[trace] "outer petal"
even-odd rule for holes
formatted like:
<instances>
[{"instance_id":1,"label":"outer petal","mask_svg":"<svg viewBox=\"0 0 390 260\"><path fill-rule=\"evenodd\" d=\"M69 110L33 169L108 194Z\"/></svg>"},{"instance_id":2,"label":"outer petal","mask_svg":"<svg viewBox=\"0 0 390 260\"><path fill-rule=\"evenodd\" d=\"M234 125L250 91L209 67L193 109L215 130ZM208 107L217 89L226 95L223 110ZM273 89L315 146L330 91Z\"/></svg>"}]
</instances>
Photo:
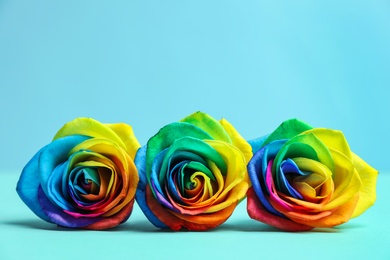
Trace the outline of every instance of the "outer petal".
<instances>
[{"instance_id":1,"label":"outer petal","mask_svg":"<svg viewBox=\"0 0 390 260\"><path fill-rule=\"evenodd\" d=\"M175 212L170 212L182 220L182 226L188 228L186 229L198 231L206 230L217 227L222 224L230 217L237 205L237 203L235 203L221 210L211 214L199 214L194 216L186 215L180 215Z\"/></svg>"},{"instance_id":2,"label":"outer petal","mask_svg":"<svg viewBox=\"0 0 390 260\"><path fill-rule=\"evenodd\" d=\"M39 217L48 222L53 222L46 215L40 206L38 200L38 188L42 187L47 193L47 182L54 168L61 162L66 161L70 148L89 138L84 136L73 136L71 137L63 138L51 143L39 150L27 164L23 170L17 185L17 191L20 197L27 206Z\"/></svg>"},{"instance_id":3,"label":"outer petal","mask_svg":"<svg viewBox=\"0 0 390 260\"><path fill-rule=\"evenodd\" d=\"M329 149L333 149L345 155L348 159L352 159L351 152L350 148L345 137L341 131L329 129L321 128L315 128L302 133L303 134L308 134L312 133L313 134L323 142Z\"/></svg>"},{"instance_id":4,"label":"outer petal","mask_svg":"<svg viewBox=\"0 0 390 260\"><path fill-rule=\"evenodd\" d=\"M41 152L47 147L43 147L42 149L37 152L24 168L22 172L16 188L18 194L22 200L37 216L46 221L51 222L51 221L46 215L40 206L38 202L38 189L40 185L38 170L39 166L39 159Z\"/></svg>"},{"instance_id":5,"label":"outer petal","mask_svg":"<svg viewBox=\"0 0 390 260\"><path fill-rule=\"evenodd\" d=\"M250 140L248 140L248 143L251 145L253 153L254 154L262 148L263 144L269 136L270 135L266 135L264 136Z\"/></svg>"},{"instance_id":6,"label":"outer petal","mask_svg":"<svg viewBox=\"0 0 390 260\"><path fill-rule=\"evenodd\" d=\"M314 127L312 127L306 123L297 119L291 119L283 122L275 131L270 134L263 144L263 146L267 145L273 141L283 139L289 139L305 131L312 129Z\"/></svg>"},{"instance_id":7,"label":"outer petal","mask_svg":"<svg viewBox=\"0 0 390 260\"><path fill-rule=\"evenodd\" d=\"M101 230L115 227L120 224L125 222L129 217L131 214L133 208L134 200L133 200L127 204L121 211L114 215L109 217L110 218L105 218L93 224L83 227L85 229L97 230Z\"/></svg>"},{"instance_id":8,"label":"outer petal","mask_svg":"<svg viewBox=\"0 0 390 260\"><path fill-rule=\"evenodd\" d=\"M249 179L246 168L246 163L245 159L240 151L235 147L231 145L224 142L213 140L206 140L206 142L212 146L223 157L226 162L228 166L225 182L222 192L219 197L215 202L213 206L205 212L215 212L227 207L240 201L245 197L247 190L249 186Z\"/></svg>"},{"instance_id":9,"label":"outer petal","mask_svg":"<svg viewBox=\"0 0 390 260\"><path fill-rule=\"evenodd\" d=\"M277 153L284 144L286 142L283 140L279 140L275 141L269 145L262 148L256 152L251 160L247 166L248 171L248 175L251 181L252 185L251 189L255 192L257 197L260 201L263 207L273 215L283 216L282 214L275 210L271 204L270 204L268 195L272 192L266 188L266 179L267 165L269 160L275 157Z\"/></svg>"},{"instance_id":10,"label":"outer petal","mask_svg":"<svg viewBox=\"0 0 390 260\"><path fill-rule=\"evenodd\" d=\"M210 214L201 214L193 216L189 215L185 215L168 210L161 205L154 197L151 192L151 191L148 185L146 188L147 204L152 212L157 216L159 220L163 222L168 227L173 230L180 230L183 226L189 230L201 231L210 229L214 228L220 225L228 219L236 206L236 204L233 204L226 208L216 213Z\"/></svg>"},{"instance_id":11,"label":"outer petal","mask_svg":"<svg viewBox=\"0 0 390 260\"><path fill-rule=\"evenodd\" d=\"M307 231L312 229L313 227L302 224L297 223L289 219L274 215L268 212L262 205L252 188L249 188L247 195L247 209L248 213L251 218L272 226L286 231Z\"/></svg>"},{"instance_id":12,"label":"outer petal","mask_svg":"<svg viewBox=\"0 0 390 260\"><path fill-rule=\"evenodd\" d=\"M131 126L123 123L119 123L115 124L106 124L106 126L113 130L119 137L123 142L125 145L125 149L132 159L134 159L137 151L140 147L140 145L133 131Z\"/></svg>"},{"instance_id":13,"label":"outer petal","mask_svg":"<svg viewBox=\"0 0 390 260\"><path fill-rule=\"evenodd\" d=\"M82 135L91 137L104 138L109 139L121 146L125 150L127 149L126 145L121 138L117 135L115 131L103 124L98 121L91 118L77 118L72 121L66 124L58 131L53 139L53 141L66 136L77 135Z\"/></svg>"},{"instance_id":14,"label":"outer petal","mask_svg":"<svg viewBox=\"0 0 390 260\"><path fill-rule=\"evenodd\" d=\"M162 222L157 217L149 207L147 203L146 188L149 187L148 182L146 175L146 154L147 146L145 145L139 149L136 155L135 160L135 164L138 170L139 180L138 187L136 191L136 200L141 209L150 222L154 225L159 228L167 228L167 226Z\"/></svg>"},{"instance_id":15,"label":"outer petal","mask_svg":"<svg viewBox=\"0 0 390 260\"><path fill-rule=\"evenodd\" d=\"M51 202L46 196L41 188L39 186L38 193L38 200L40 205L42 209L49 219L49 222L55 223L61 226L75 228L81 228L88 225L92 224L103 219L99 217L91 218L76 218L66 213L54 206Z\"/></svg>"},{"instance_id":16,"label":"outer petal","mask_svg":"<svg viewBox=\"0 0 390 260\"><path fill-rule=\"evenodd\" d=\"M324 210L331 210L335 208L339 207L346 203L353 198L358 193L360 188L362 185L361 181L351 161L347 157L340 153L336 151L331 150L333 157L335 161L335 169L334 176L335 189L331 200L324 208Z\"/></svg>"},{"instance_id":17,"label":"outer petal","mask_svg":"<svg viewBox=\"0 0 390 260\"><path fill-rule=\"evenodd\" d=\"M207 114L200 112L196 112L181 120L181 122L186 122L198 127L209 134L212 138L213 139L223 141L228 143L232 143L231 137L228 133L224 131L224 129L219 122L212 117Z\"/></svg>"},{"instance_id":18,"label":"outer petal","mask_svg":"<svg viewBox=\"0 0 390 260\"><path fill-rule=\"evenodd\" d=\"M352 218L359 216L361 214L371 206L373 205L376 199L376 183L378 175L378 171L369 165L358 156L352 152L352 161L360 177L362 184L359 191L360 197L358 203L352 216Z\"/></svg>"},{"instance_id":19,"label":"outer petal","mask_svg":"<svg viewBox=\"0 0 390 260\"><path fill-rule=\"evenodd\" d=\"M232 144L238 148L244 155L245 158L248 163L250 159L251 159L253 154L252 152L252 148L249 144L237 131L227 120L223 119L219 121L229 135L232 141Z\"/></svg>"},{"instance_id":20,"label":"outer petal","mask_svg":"<svg viewBox=\"0 0 390 260\"><path fill-rule=\"evenodd\" d=\"M330 214L327 214L323 217L317 218L315 215L313 216L302 214L295 214L295 212L290 212L287 216L297 223L305 224L314 227L333 227L344 223L348 221L351 217L353 211L357 203L359 198L359 194L355 194L355 196L351 199L341 206L331 211ZM320 213L325 213L325 211Z\"/></svg>"}]
</instances>

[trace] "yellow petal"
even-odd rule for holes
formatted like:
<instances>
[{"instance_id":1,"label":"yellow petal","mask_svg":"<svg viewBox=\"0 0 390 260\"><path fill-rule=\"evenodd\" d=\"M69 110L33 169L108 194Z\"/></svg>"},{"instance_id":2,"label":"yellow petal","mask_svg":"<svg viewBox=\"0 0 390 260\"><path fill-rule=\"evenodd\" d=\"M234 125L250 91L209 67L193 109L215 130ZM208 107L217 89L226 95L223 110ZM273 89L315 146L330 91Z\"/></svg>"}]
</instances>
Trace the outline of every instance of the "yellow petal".
<instances>
[{"instance_id":1,"label":"yellow petal","mask_svg":"<svg viewBox=\"0 0 390 260\"><path fill-rule=\"evenodd\" d=\"M360 178L362 184L360 187L359 193L360 195L358 203L353 213L352 217L356 217L363 213L366 210L373 205L376 199L376 183L378 175L378 171L369 165L358 156L352 152L353 163L357 171Z\"/></svg>"},{"instance_id":2,"label":"yellow petal","mask_svg":"<svg viewBox=\"0 0 390 260\"><path fill-rule=\"evenodd\" d=\"M192 209L197 208L197 209L206 207L215 204L215 203L218 197L219 198L221 193L223 192L225 185L224 177L216 164L208 159L206 159L207 165L213 174L215 178L217 183L216 182L217 191L213 190L214 194L210 197L207 199L203 201L194 203L194 202L188 199L184 199L189 205L190 206L184 205L180 205L181 208L186 209Z\"/></svg>"},{"instance_id":3,"label":"yellow petal","mask_svg":"<svg viewBox=\"0 0 390 260\"><path fill-rule=\"evenodd\" d=\"M359 176L354 166L350 160L345 156L336 150L330 149L335 165L335 170L333 174L334 188L335 189L331 201L325 206L323 210L331 210L335 208L339 207L345 204L355 196L359 191L361 184Z\"/></svg>"},{"instance_id":4,"label":"yellow petal","mask_svg":"<svg viewBox=\"0 0 390 260\"><path fill-rule=\"evenodd\" d=\"M117 126L112 124L110 125L103 124L98 121L91 118L77 118L72 121L67 123L58 131L53 139L54 140L67 136L74 135L82 135L91 137L108 139L116 143L130 154L135 154L134 150L137 145L139 149L139 145L137 140L133 141L128 140L135 137L130 126L125 126L125 124L118 124Z\"/></svg>"},{"instance_id":5,"label":"yellow petal","mask_svg":"<svg viewBox=\"0 0 390 260\"><path fill-rule=\"evenodd\" d=\"M118 167L122 164L123 164L123 168L127 168L128 166L127 167L128 160L126 160L125 154L126 154L124 150L122 149L115 143L110 140L102 138L93 138L85 141L79 144L72 149L68 154L72 154L80 150L87 149L106 156L110 154L112 158L116 158L119 160L116 163Z\"/></svg>"},{"instance_id":6,"label":"yellow petal","mask_svg":"<svg viewBox=\"0 0 390 260\"><path fill-rule=\"evenodd\" d=\"M244 156L238 148L230 144L224 142L213 140L205 140L208 144L212 146L222 157L226 162L228 166L227 172L225 177L225 181L223 189L215 201L213 206L204 212L208 213L215 212L225 208L235 203L240 201L244 198L249 187L249 179L246 168L246 161Z\"/></svg>"},{"instance_id":7,"label":"yellow petal","mask_svg":"<svg viewBox=\"0 0 390 260\"><path fill-rule=\"evenodd\" d=\"M334 187L332 176L332 172L323 164L317 161L306 158L293 158L293 160L302 171L311 172L311 174L306 176L301 176L294 178L293 183L293 187L297 186L296 188L307 200L311 200L322 199L329 196L333 193Z\"/></svg>"},{"instance_id":8,"label":"yellow petal","mask_svg":"<svg viewBox=\"0 0 390 260\"><path fill-rule=\"evenodd\" d=\"M352 159L351 152L350 148L347 141L346 140L344 135L341 131L323 128L315 128L301 133L303 134L312 133L324 143L328 148L336 150L341 153L344 154L347 158Z\"/></svg>"},{"instance_id":9,"label":"yellow petal","mask_svg":"<svg viewBox=\"0 0 390 260\"><path fill-rule=\"evenodd\" d=\"M252 152L252 148L249 144L237 131L226 119L221 119L220 122L221 124L229 135L232 141L233 145L234 145L243 153L247 163L248 162L249 162L252 157L253 153Z\"/></svg>"},{"instance_id":10,"label":"yellow petal","mask_svg":"<svg viewBox=\"0 0 390 260\"><path fill-rule=\"evenodd\" d=\"M224 141L230 143L231 143L231 140L228 134L226 133L217 120L205 113L201 112L196 112L179 121L189 123L197 127L198 127L210 135L213 139L218 140Z\"/></svg>"},{"instance_id":11,"label":"yellow petal","mask_svg":"<svg viewBox=\"0 0 390 260\"><path fill-rule=\"evenodd\" d=\"M115 132L124 143L126 148L127 149L125 149L132 159L134 159L137 151L140 147L140 145L137 139L134 134L133 130L131 126L123 123L118 123L116 124L106 124L107 128L108 127Z\"/></svg>"}]
</instances>

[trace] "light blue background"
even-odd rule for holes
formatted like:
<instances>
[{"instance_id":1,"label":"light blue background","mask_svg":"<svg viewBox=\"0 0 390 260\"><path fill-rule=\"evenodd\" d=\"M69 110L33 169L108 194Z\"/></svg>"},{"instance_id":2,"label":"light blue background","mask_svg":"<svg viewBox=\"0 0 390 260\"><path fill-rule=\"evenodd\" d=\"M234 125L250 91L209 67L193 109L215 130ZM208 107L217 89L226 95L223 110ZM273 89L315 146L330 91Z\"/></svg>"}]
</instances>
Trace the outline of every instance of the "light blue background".
<instances>
[{"instance_id":1,"label":"light blue background","mask_svg":"<svg viewBox=\"0 0 390 260\"><path fill-rule=\"evenodd\" d=\"M388 154L390 126L389 112L390 62L390 1L275 1L160 0L92 1L0 0L0 174L3 211L0 215L0 258L65 259L70 257L103 259L114 258L152 259L157 257L179 259L237 259L249 256L277 259L311 258L322 259L389 259L389 221L384 220L389 214L389 177ZM362 216L334 229L315 230L307 233L280 232L248 218L244 201L223 226L209 232L172 232L160 231L151 225L136 205L128 222L110 231L79 231L62 229L38 219L16 195L15 186L21 169L39 148L48 143L63 124L77 117L86 116L113 123L122 121L132 125L142 145L164 125L180 119L199 109L217 118L225 117L248 139L268 133L289 117L297 117L315 126L342 129L352 149L381 172L378 178L378 202Z\"/></svg>"},{"instance_id":2,"label":"light blue background","mask_svg":"<svg viewBox=\"0 0 390 260\"><path fill-rule=\"evenodd\" d=\"M164 125L177 120L197 110L202 110L217 118L225 117L248 139L268 133L289 117L297 117L313 125L343 130L353 150L380 171L389 169L387 161L390 127L389 119L390 53L390 1L159 1L36 1L0 0L0 93L1 137L0 162L2 169L19 172L36 151L51 140L57 130L66 122L81 116L93 117L103 122L116 122L123 121L132 125L142 145Z\"/></svg>"}]
</instances>

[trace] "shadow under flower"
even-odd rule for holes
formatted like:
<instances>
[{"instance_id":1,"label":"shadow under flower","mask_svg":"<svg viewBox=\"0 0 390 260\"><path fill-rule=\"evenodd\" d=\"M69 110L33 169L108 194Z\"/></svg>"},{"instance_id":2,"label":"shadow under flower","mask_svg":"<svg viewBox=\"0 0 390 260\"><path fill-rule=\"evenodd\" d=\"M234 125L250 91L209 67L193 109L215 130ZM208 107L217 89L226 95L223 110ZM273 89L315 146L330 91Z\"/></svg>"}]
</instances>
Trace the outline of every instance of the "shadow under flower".
<instances>
[{"instance_id":1,"label":"shadow under flower","mask_svg":"<svg viewBox=\"0 0 390 260\"><path fill-rule=\"evenodd\" d=\"M52 231L65 230L70 230L67 228L59 227L59 226L52 224L46 222L38 219L28 219L24 220L17 220L7 221L3 222L3 224L12 226L26 228L31 229L48 230Z\"/></svg>"},{"instance_id":2,"label":"shadow under flower","mask_svg":"<svg viewBox=\"0 0 390 260\"><path fill-rule=\"evenodd\" d=\"M224 230L228 231L245 232L274 232L279 233L277 232L290 233L299 233L303 234L312 232L321 233L339 233L343 231L343 227L331 228L315 228L309 231L297 232L291 232L282 230L268 225L260 222L254 221L250 219L246 219L248 220L240 220L232 222L229 222L225 223L216 229L217 230L223 231Z\"/></svg>"},{"instance_id":3,"label":"shadow under flower","mask_svg":"<svg viewBox=\"0 0 390 260\"><path fill-rule=\"evenodd\" d=\"M211 229L205 232L221 232L227 231L242 232L286 232L271 226L249 219L245 220L229 221L214 229ZM161 229L154 226L147 220L133 220L129 219L127 222L113 228L99 231L104 232L112 232L123 231L145 233L164 233L187 232L203 232L205 231L191 231L183 229L179 231L173 231L169 229ZM53 231L86 231L83 229L79 229L63 227L43 221L39 219L27 219L25 220L12 220L3 222L2 224L23 228ZM345 230L360 228L363 226L350 223L342 225L332 228L315 228L310 231L298 232L287 232L289 233L341 233Z\"/></svg>"},{"instance_id":4,"label":"shadow under flower","mask_svg":"<svg viewBox=\"0 0 390 260\"><path fill-rule=\"evenodd\" d=\"M247 232L280 232L281 230L265 224L248 219L246 220L240 220L229 222L229 221L223 224L214 230L219 231L226 231Z\"/></svg>"},{"instance_id":5,"label":"shadow under flower","mask_svg":"<svg viewBox=\"0 0 390 260\"><path fill-rule=\"evenodd\" d=\"M26 219L24 220L18 220L4 221L2 224L11 226L37 230L58 231L70 231L74 232L81 231L87 231L84 229L63 227L37 219ZM134 221L128 220L127 222L112 228L103 230L90 230L93 231L109 232L112 231L122 231L143 232L155 232L161 230L157 228L150 223L146 220L142 220Z\"/></svg>"}]
</instances>

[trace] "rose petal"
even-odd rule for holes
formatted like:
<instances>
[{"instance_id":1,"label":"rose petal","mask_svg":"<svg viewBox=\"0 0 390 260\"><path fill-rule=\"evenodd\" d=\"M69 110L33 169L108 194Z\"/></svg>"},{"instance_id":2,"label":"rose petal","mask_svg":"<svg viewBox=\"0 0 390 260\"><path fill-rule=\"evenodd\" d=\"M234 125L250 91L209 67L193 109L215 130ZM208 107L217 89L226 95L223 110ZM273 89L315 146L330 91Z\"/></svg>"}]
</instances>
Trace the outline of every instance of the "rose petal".
<instances>
[{"instance_id":1,"label":"rose petal","mask_svg":"<svg viewBox=\"0 0 390 260\"><path fill-rule=\"evenodd\" d=\"M37 216L46 221L51 222L50 218L48 218L42 209L38 201L38 189L40 185L38 173L39 163L39 158L42 150L46 149L46 145L45 147L41 148L26 165L23 170L21 174L19 181L18 179L16 190L19 196L22 200Z\"/></svg>"},{"instance_id":2,"label":"rose petal","mask_svg":"<svg viewBox=\"0 0 390 260\"><path fill-rule=\"evenodd\" d=\"M330 149L332 149L336 150L342 154L344 154L347 158L352 159L351 155L351 151L349 146L345 138L345 137L341 131L329 129L321 128L316 128L303 132L302 134L309 134L309 133L313 134L322 141L323 144Z\"/></svg>"},{"instance_id":3,"label":"rose petal","mask_svg":"<svg viewBox=\"0 0 390 260\"><path fill-rule=\"evenodd\" d=\"M232 144L238 148L244 155L245 158L248 163L252 157L253 154L251 145L250 145L226 119L221 119L220 122L223 127L226 131L230 137L232 141ZM221 139L217 139L215 140L219 140Z\"/></svg>"},{"instance_id":4,"label":"rose petal","mask_svg":"<svg viewBox=\"0 0 390 260\"><path fill-rule=\"evenodd\" d=\"M125 222L129 217L130 216L133 209L134 199L124 206L124 207L121 211L114 215L109 217L110 218L104 218L94 223L84 227L82 228L86 229L97 230L101 230L115 227L120 224Z\"/></svg>"},{"instance_id":5,"label":"rose petal","mask_svg":"<svg viewBox=\"0 0 390 260\"><path fill-rule=\"evenodd\" d=\"M116 133L123 142L124 143L126 152L129 154L132 159L134 159L137 151L140 147L140 145L135 135L131 126L127 124L121 123L118 123L114 124L104 124Z\"/></svg>"},{"instance_id":6,"label":"rose petal","mask_svg":"<svg viewBox=\"0 0 390 260\"><path fill-rule=\"evenodd\" d=\"M225 129L221 123L216 120L212 117L202 112L196 112L179 121L181 122L185 122L197 127L201 129L207 133L211 136L211 139L220 140L228 143L232 143L232 141L231 137L225 130Z\"/></svg>"},{"instance_id":7,"label":"rose petal","mask_svg":"<svg viewBox=\"0 0 390 260\"><path fill-rule=\"evenodd\" d=\"M331 150L332 156L334 158L335 166L335 170L333 174L334 186L335 184L333 195L331 200L327 204L324 208L324 210L330 210L338 207L352 199L359 190L362 184L358 174L354 167L352 163L347 157L340 153L334 150Z\"/></svg>"},{"instance_id":8,"label":"rose petal","mask_svg":"<svg viewBox=\"0 0 390 260\"><path fill-rule=\"evenodd\" d=\"M138 150L135 159L135 164L138 170L139 177L139 181L137 190L135 195L137 203L143 212L144 214L153 225L159 228L165 228L169 227L159 220L153 212L149 207L147 203L146 192L146 188L148 187L148 183L146 175L146 151L147 146L145 145Z\"/></svg>"},{"instance_id":9,"label":"rose petal","mask_svg":"<svg viewBox=\"0 0 390 260\"><path fill-rule=\"evenodd\" d=\"M280 179L280 165L284 159L288 158L292 158L301 157L310 159L315 160L320 162L330 169L330 171L334 172L334 163L331 155L328 148L313 134L306 134L302 135L299 135L292 138L288 141L285 144L280 150L276 156L275 159L273 170L276 174L275 182L279 190L281 188L279 183Z\"/></svg>"},{"instance_id":10,"label":"rose petal","mask_svg":"<svg viewBox=\"0 0 390 260\"><path fill-rule=\"evenodd\" d=\"M269 202L267 195L269 195L271 191L267 189L266 184L266 177L268 162L270 159L275 157L277 153L287 140L279 140L275 141L264 147L254 154L247 167L248 171L248 175L251 181L253 189L262 204L271 214L279 216L283 216L282 214L275 210Z\"/></svg>"},{"instance_id":11,"label":"rose petal","mask_svg":"<svg viewBox=\"0 0 390 260\"><path fill-rule=\"evenodd\" d=\"M68 200L70 197L67 191L64 194L63 189L63 175L67 175L68 163L67 161L63 163L61 163L56 167L54 169L49 177L47 185L47 193L46 193L48 197L51 202L59 207L59 208L67 210L72 210L76 209L74 207ZM65 185L66 187L66 183L65 181Z\"/></svg>"},{"instance_id":12,"label":"rose petal","mask_svg":"<svg viewBox=\"0 0 390 260\"><path fill-rule=\"evenodd\" d=\"M230 144L223 142L215 140L206 140L205 142L211 145L223 158L226 162L228 166L227 172L225 178L225 183L223 189L221 193L213 204L213 206L205 212L215 212L227 207L234 203L240 201L244 198L248 188L249 188L249 178L247 174L246 166L246 162L245 158L241 152L238 148Z\"/></svg>"},{"instance_id":13,"label":"rose petal","mask_svg":"<svg viewBox=\"0 0 390 260\"><path fill-rule=\"evenodd\" d=\"M49 222L55 223L61 226L75 228L80 228L94 223L102 219L98 217L90 218L76 218L62 211L53 205L49 199L48 199L43 190L39 186L38 191L38 200L41 207L46 216L49 218Z\"/></svg>"},{"instance_id":14,"label":"rose petal","mask_svg":"<svg viewBox=\"0 0 390 260\"><path fill-rule=\"evenodd\" d=\"M275 131L271 133L265 141L264 140L263 146L265 146L272 142L277 140L290 139L299 134L305 131L312 129L313 127L304 122L297 119L291 119L283 122Z\"/></svg>"},{"instance_id":15,"label":"rose petal","mask_svg":"<svg viewBox=\"0 0 390 260\"><path fill-rule=\"evenodd\" d=\"M163 150L171 146L173 142L177 139L190 136L201 140L204 139L213 139L210 135L201 129L191 124L183 122L176 122L168 125L160 129L156 135L149 139L147 146L148 148L146 152L146 177L150 176L150 172L154 158Z\"/></svg>"},{"instance_id":16,"label":"rose petal","mask_svg":"<svg viewBox=\"0 0 390 260\"><path fill-rule=\"evenodd\" d=\"M195 208L197 209L199 213L202 213L209 209L212 204L216 204L218 202L217 199L218 197L222 197L221 194L223 191L225 187L225 183L224 178L221 172L217 166L211 160L207 160L207 166L211 171L212 172L214 177L215 177L217 190L212 191L215 193L211 196L211 197L204 201L196 203L196 205L181 205L179 206L183 209L188 209L192 210ZM188 202L190 200L188 199L182 198L184 202Z\"/></svg>"},{"instance_id":17,"label":"rose petal","mask_svg":"<svg viewBox=\"0 0 390 260\"><path fill-rule=\"evenodd\" d=\"M69 154L69 152L73 147L89 138L85 136L73 135L74 136L69 136L62 138L56 140L47 145L45 149L42 150L39 158L38 169L41 186L46 195L48 193L48 183L50 176L55 168L61 163L67 161Z\"/></svg>"},{"instance_id":18,"label":"rose petal","mask_svg":"<svg viewBox=\"0 0 390 260\"><path fill-rule=\"evenodd\" d=\"M265 209L252 188L249 188L247 195L247 212L251 218L264 223L283 230L288 231L307 231L312 229L313 227L302 224L297 223L289 219L279 216L272 214L267 210Z\"/></svg>"},{"instance_id":19,"label":"rose petal","mask_svg":"<svg viewBox=\"0 0 390 260\"><path fill-rule=\"evenodd\" d=\"M226 163L219 153L211 146L205 142L201 140L195 138L189 137L184 137L174 141L170 147L169 147L167 152L164 157L163 163L159 169L159 173L158 180L159 178L159 183L163 183L165 180L168 167L169 160L174 153L178 151L185 151L194 153L200 156L204 159L209 159L215 163L216 163L218 167L224 175L226 172Z\"/></svg>"},{"instance_id":20,"label":"rose petal","mask_svg":"<svg viewBox=\"0 0 390 260\"><path fill-rule=\"evenodd\" d=\"M165 208L155 199L150 190L149 186L146 186L146 192L147 204L149 208L153 213L154 216L158 216L159 221L165 223L165 227L168 227L173 230L180 230L183 226L189 230L193 230L200 231L210 229L215 227L223 223L229 218L233 211L236 205L234 204L216 213L212 214L201 214L193 216L188 215L184 215L180 213L176 213Z\"/></svg>"},{"instance_id":21,"label":"rose petal","mask_svg":"<svg viewBox=\"0 0 390 260\"><path fill-rule=\"evenodd\" d=\"M360 194L359 200L355 210L352 216L353 218L358 216L361 214L371 206L373 205L376 199L376 183L378 175L378 171L369 165L358 156L352 152L352 161L359 175L361 181L363 185L360 186L359 194Z\"/></svg>"},{"instance_id":22,"label":"rose petal","mask_svg":"<svg viewBox=\"0 0 390 260\"><path fill-rule=\"evenodd\" d=\"M357 193L349 200L344 204L339 207L334 209L327 214L326 213L327 211L320 212L319 214L312 215L300 214L296 212L291 212L286 214L289 218L298 223L309 225L313 227L322 227L324 228L329 227L333 227L344 223L348 221L351 217L353 211L356 207L356 205L359 199L359 194Z\"/></svg>"},{"instance_id":23,"label":"rose petal","mask_svg":"<svg viewBox=\"0 0 390 260\"><path fill-rule=\"evenodd\" d=\"M248 142L252 148L253 154L257 152L262 148L264 143L269 136L270 135L266 135L264 136L250 140L248 140Z\"/></svg>"},{"instance_id":24,"label":"rose petal","mask_svg":"<svg viewBox=\"0 0 390 260\"><path fill-rule=\"evenodd\" d=\"M103 124L98 121L91 118L77 118L71 121L66 124L58 131L53 139L53 141L63 137L75 135L80 135L98 138L108 139L115 143L119 144L123 149L127 149L125 144L121 138L111 129L104 124Z\"/></svg>"}]
</instances>

